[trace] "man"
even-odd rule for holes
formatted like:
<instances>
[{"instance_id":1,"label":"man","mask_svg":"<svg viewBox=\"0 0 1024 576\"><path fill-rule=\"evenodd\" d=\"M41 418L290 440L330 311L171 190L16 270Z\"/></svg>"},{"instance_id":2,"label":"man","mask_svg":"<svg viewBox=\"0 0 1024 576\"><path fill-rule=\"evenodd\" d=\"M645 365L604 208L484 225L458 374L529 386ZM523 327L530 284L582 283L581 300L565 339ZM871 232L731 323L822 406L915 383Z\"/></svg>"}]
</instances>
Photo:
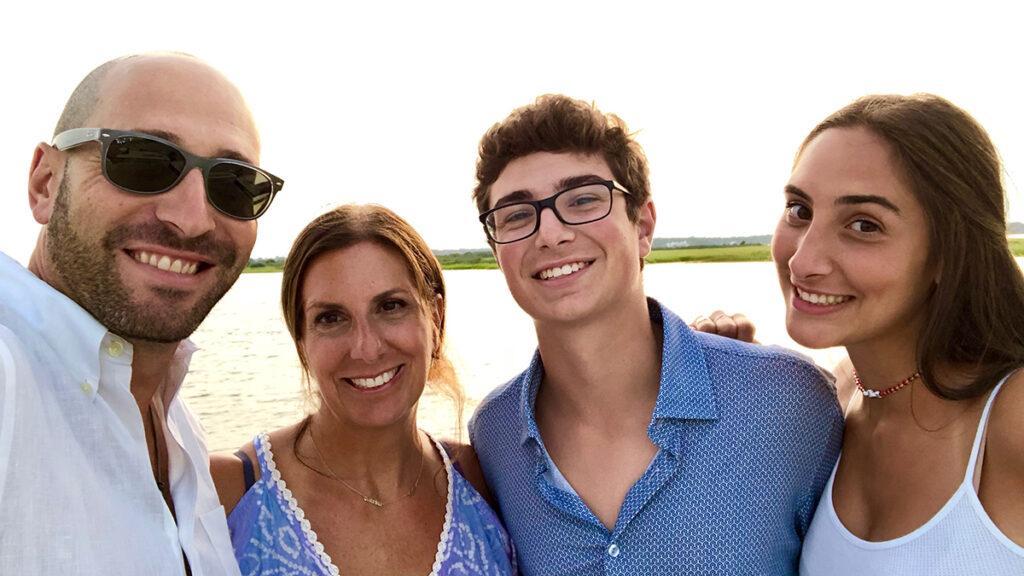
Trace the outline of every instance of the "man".
<instances>
[{"instance_id":1,"label":"man","mask_svg":"<svg viewBox=\"0 0 1024 576\"><path fill-rule=\"evenodd\" d=\"M238 90L220 74L195 58L182 55L146 55L113 60L92 71L72 94L58 124L53 145L38 144L31 162L28 203L42 228L27 270L0 254L0 574L153 575L238 575L223 512L211 481L204 442L198 424L177 395L194 347L186 339L241 273L255 241L256 220L284 182L257 168L259 143L255 125Z\"/></svg>"},{"instance_id":2,"label":"man","mask_svg":"<svg viewBox=\"0 0 1024 576\"><path fill-rule=\"evenodd\" d=\"M524 574L796 574L801 541L838 454L843 422L831 383L810 363L778 348L764 348L691 331L675 314L644 295L641 271L652 242L656 217L644 154L620 119L563 96L543 96L491 128L481 141L475 197L485 229L514 300L534 319L539 347L530 368L489 395L470 422L470 436L518 551Z\"/></svg>"}]
</instances>

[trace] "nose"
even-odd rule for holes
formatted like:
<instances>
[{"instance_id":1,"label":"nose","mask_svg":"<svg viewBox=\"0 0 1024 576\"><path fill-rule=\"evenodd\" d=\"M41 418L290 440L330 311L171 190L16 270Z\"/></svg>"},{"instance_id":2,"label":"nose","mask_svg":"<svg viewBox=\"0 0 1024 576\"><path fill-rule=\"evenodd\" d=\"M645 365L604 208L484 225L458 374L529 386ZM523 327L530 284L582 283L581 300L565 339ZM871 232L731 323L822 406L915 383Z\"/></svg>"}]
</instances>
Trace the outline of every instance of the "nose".
<instances>
[{"instance_id":1,"label":"nose","mask_svg":"<svg viewBox=\"0 0 1024 576\"><path fill-rule=\"evenodd\" d=\"M543 208L538 216L539 220L539 224L538 229L535 235L535 245L538 247L553 247L565 242L571 241L574 237L574 232L571 226L562 223L551 208Z\"/></svg>"},{"instance_id":2,"label":"nose","mask_svg":"<svg viewBox=\"0 0 1024 576\"><path fill-rule=\"evenodd\" d=\"M214 208L207 201L204 179L200 170L196 168L185 175L182 179L174 188L156 196L158 204L156 212L157 218L175 227L186 237L197 237L210 231L215 227L215 219Z\"/></svg>"},{"instance_id":3,"label":"nose","mask_svg":"<svg viewBox=\"0 0 1024 576\"><path fill-rule=\"evenodd\" d=\"M355 328L354 339L350 352L350 357L355 360L370 362L376 361L380 357L384 347L382 338L378 327L369 322L359 322Z\"/></svg>"},{"instance_id":4,"label":"nose","mask_svg":"<svg viewBox=\"0 0 1024 576\"><path fill-rule=\"evenodd\" d=\"M823 226L817 226L813 223L802 229L794 230L777 236L777 240L773 244L773 253L786 258L791 275L793 279L806 281L825 276L832 272L833 268L835 252L839 247L835 245L833 236L827 233Z\"/></svg>"}]
</instances>

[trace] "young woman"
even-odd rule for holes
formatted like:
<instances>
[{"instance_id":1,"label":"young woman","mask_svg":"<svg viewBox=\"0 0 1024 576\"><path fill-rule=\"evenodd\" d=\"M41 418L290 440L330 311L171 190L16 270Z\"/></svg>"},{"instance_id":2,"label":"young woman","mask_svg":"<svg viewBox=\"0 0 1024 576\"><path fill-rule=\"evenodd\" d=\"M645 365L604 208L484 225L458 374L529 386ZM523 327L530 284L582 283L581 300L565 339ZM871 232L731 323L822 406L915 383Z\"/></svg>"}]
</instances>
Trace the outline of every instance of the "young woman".
<instances>
[{"instance_id":1,"label":"young woman","mask_svg":"<svg viewBox=\"0 0 1024 576\"><path fill-rule=\"evenodd\" d=\"M864 97L835 113L813 129L800 148L785 194L786 207L773 238L772 250L787 308L787 330L796 342L809 347L846 346L858 391L849 405L842 451L805 540L800 568L803 575L904 574L1024 574L1024 371L1017 369L1024 364L1024 281L1006 241L1005 202L999 158L985 131L967 113L935 95Z\"/></svg>"},{"instance_id":2,"label":"young woman","mask_svg":"<svg viewBox=\"0 0 1024 576\"><path fill-rule=\"evenodd\" d=\"M444 352L445 289L440 266L422 238L405 221L381 206L342 206L317 218L301 232L285 262L282 290L283 313L318 406L310 416L294 425L259 436L233 456L215 454L210 466L226 509L236 555L243 575L278 574L352 575L411 574L505 575L515 573L515 562L509 537L480 493L484 485L475 457L469 448L442 444L418 429L415 409L428 381L459 400L462 396Z\"/></svg>"}]
</instances>

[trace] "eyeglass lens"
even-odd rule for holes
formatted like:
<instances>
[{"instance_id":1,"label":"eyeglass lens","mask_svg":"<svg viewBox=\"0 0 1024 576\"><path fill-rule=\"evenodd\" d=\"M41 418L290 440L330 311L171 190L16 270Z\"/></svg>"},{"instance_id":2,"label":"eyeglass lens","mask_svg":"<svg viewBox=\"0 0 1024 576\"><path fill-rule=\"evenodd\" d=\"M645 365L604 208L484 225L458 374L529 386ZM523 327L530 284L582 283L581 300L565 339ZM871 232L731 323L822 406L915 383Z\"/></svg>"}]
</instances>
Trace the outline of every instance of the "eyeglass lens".
<instances>
[{"instance_id":1,"label":"eyeglass lens","mask_svg":"<svg viewBox=\"0 0 1024 576\"><path fill-rule=\"evenodd\" d=\"M107 177L115 184L129 190L140 193L157 193L169 189L180 177L187 164L187 160L180 150L157 141L135 136L127 136L114 139L109 144L105 160ZM267 175L249 166L227 162L220 162L210 166L205 175L205 182L208 198L213 205L225 213L243 219L250 219L260 215L266 208L272 198L273 184Z\"/></svg>"},{"instance_id":2,"label":"eyeglass lens","mask_svg":"<svg viewBox=\"0 0 1024 576\"><path fill-rule=\"evenodd\" d=\"M555 196L554 209L560 220L567 224L583 224L602 219L610 213L611 205L611 190L603 184L592 184L566 190ZM540 207L526 203L517 203L500 207L490 214L487 220L487 227L495 241L504 243L523 239L533 234L537 227Z\"/></svg>"}]
</instances>

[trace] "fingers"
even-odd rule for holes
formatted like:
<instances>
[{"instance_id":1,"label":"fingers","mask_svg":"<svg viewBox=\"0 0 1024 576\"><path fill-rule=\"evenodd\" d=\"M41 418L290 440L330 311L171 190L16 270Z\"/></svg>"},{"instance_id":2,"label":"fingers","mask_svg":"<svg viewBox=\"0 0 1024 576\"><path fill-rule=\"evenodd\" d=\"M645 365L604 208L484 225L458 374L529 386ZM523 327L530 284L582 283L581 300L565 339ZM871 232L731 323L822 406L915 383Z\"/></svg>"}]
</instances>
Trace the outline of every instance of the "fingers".
<instances>
[{"instance_id":1,"label":"fingers","mask_svg":"<svg viewBox=\"0 0 1024 576\"><path fill-rule=\"evenodd\" d=\"M695 330L708 333L715 334L719 334L718 328L714 321L705 316L698 316L691 322L690 326Z\"/></svg>"},{"instance_id":2,"label":"fingers","mask_svg":"<svg viewBox=\"0 0 1024 576\"><path fill-rule=\"evenodd\" d=\"M745 342L757 343L754 338L756 330L755 326L751 320L741 313L738 313L731 316L731 320L736 327L736 334L735 339Z\"/></svg>"},{"instance_id":3,"label":"fingers","mask_svg":"<svg viewBox=\"0 0 1024 576\"><path fill-rule=\"evenodd\" d=\"M693 320L690 327L696 330L746 342L754 342L755 326L745 315L737 313L732 315L717 310L709 316L699 316Z\"/></svg>"}]
</instances>

